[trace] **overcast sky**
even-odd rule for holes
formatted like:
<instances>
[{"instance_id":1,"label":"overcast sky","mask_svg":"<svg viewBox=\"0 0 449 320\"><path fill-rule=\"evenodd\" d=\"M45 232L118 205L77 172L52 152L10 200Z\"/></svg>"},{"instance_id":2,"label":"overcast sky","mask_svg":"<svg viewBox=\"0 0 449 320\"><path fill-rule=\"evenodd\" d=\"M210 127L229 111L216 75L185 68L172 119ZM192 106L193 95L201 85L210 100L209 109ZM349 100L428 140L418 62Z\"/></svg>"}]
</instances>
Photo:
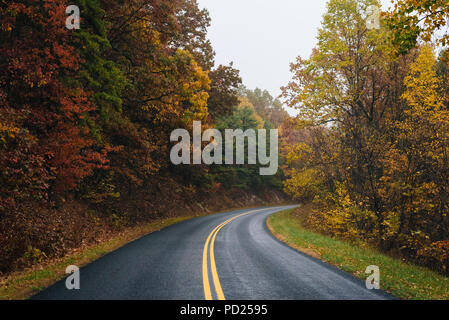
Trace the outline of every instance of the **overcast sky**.
<instances>
[{"instance_id":1,"label":"overcast sky","mask_svg":"<svg viewBox=\"0 0 449 320\"><path fill-rule=\"evenodd\" d=\"M209 10L212 20L212 25L209 30L209 35L217 55L216 60L217 64L228 64L232 61L235 67L240 70L245 85L252 90L256 87L268 90L274 96L281 94L280 87L286 85L291 79L289 64L295 60L297 56L308 57L316 43L317 30L320 26L321 19L326 10L327 0L279 0L275 1L265 0L198 0L200 6ZM383 0L386 5L390 0Z\"/></svg>"}]
</instances>

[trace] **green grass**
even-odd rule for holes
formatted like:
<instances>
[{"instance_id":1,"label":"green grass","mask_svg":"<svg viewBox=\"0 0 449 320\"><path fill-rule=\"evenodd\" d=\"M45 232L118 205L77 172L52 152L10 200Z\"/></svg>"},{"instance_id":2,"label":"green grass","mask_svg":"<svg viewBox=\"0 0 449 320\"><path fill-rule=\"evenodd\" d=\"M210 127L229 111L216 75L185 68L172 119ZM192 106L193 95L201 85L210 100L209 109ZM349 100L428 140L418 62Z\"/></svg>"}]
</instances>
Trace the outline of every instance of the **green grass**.
<instances>
[{"instance_id":1,"label":"green grass","mask_svg":"<svg viewBox=\"0 0 449 320\"><path fill-rule=\"evenodd\" d=\"M313 232L304 228L301 223L301 218L294 214L294 210L289 210L271 216L268 221L268 225L273 234L286 243L299 250L311 255L354 275L359 278L366 279L365 271L368 266L373 265L379 266L381 274L381 288L399 298L417 300L449 300L449 278L440 275L425 268L410 264L383 254L377 250L362 244L352 244Z\"/></svg>"}]
</instances>

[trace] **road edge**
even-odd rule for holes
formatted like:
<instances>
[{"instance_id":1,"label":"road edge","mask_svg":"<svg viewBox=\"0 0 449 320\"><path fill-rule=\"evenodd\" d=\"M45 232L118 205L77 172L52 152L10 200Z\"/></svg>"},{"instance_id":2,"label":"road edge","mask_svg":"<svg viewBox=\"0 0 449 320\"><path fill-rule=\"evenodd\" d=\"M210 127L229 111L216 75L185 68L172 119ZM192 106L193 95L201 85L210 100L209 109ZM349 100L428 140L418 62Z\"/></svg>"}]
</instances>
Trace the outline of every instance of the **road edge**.
<instances>
[{"instance_id":1,"label":"road edge","mask_svg":"<svg viewBox=\"0 0 449 320\"><path fill-rule=\"evenodd\" d=\"M348 272L341 269L337 266L330 263L322 259L321 256L316 256L316 254L312 254L308 253L308 249L301 248L288 241L283 235L277 233L274 229L270 224L270 219L273 215L280 214L284 212L293 210L295 209L288 209L282 211L271 213L265 220L264 226L269 234L278 242L289 249L293 250L299 254L308 258L332 271L336 272L345 278L351 281L360 286L365 287L365 281L354 274ZM376 293L388 300L402 300L391 293L387 291L383 290L376 290Z\"/></svg>"}]
</instances>

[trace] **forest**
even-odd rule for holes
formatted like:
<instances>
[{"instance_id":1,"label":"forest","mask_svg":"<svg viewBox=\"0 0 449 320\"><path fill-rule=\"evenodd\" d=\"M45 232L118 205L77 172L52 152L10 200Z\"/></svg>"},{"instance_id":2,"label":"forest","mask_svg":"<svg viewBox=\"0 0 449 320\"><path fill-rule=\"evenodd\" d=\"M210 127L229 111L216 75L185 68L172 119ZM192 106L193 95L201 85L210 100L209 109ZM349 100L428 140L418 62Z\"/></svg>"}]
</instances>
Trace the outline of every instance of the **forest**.
<instances>
[{"instance_id":1,"label":"forest","mask_svg":"<svg viewBox=\"0 0 449 320\"><path fill-rule=\"evenodd\" d=\"M121 229L158 218L199 210L207 200L212 210L220 207L218 194L229 194L228 205L247 193L247 197L258 195L268 202L272 201L268 191L273 191L282 196L282 175L259 177L259 168L254 166L175 166L170 161L170 133L179 127L191 131L193 120L203 121L203 127L220 129L277 128L288 115L279 101L262 89L249 90L244 87L238 71L231 65L215 65L213 48L206 36L210 21L209 13L199 8L196 0L129 0L119 1L79 0L72 3L80 8L81 20L79 31L65 29L67 1L62 0L0 1L0 273L24 268L50 258L62 256L71 250L96 241Z\"/></svg>"},{"instance_id":2,"label":"forest","mask_svg":"<svg viewBox=\"0 0 449 320\"><path fill-rule=\"evenodd\" d=\"M317 208L305 223L312 229L347 240L362 239L386 252L445 273L449 272L449 81L449 52L446 47L449 36L444 32L449 13L449 4L445 1L420 1L406 0L396 1L396 7L390 12L383 13L380 28L368 30L362 8L378 4L377 1L346 1L330 0L319 32L318 43L309 59L299 57L291 66L293 79L283 90L283 96L289 105L298 107L299 116L283 124L285 141L283 153L287 160L285 189L288 194L299 201L306 202L313 201Z\"/></svg>"},{"instance_id":3,"label":"forest","mask_svg":"<svg viewBox=\"0 0 449 320\"><path fill-rule=\"evenodd\" d=\"M182 215L188 212L229 208L239 199L256 199L266 203L313 203L314 211L305 221L309 229L349 241L362 240L382 251L445 274L449 272L449 37L446 32L449 6L446 0L397 0L391 11L381 13L379 28L367 28L367 7L381 4L376 0L329 0L311 57L299 57L291 64L292 80L282 88L282 95L276 98L264 89L247 89L233 64L219 66L215 62L215 52L207 33L211 23L210 14L194 0L73 0L70 4L80 7L81 22L79 31L65 28L67 0L10 0L0 2L0 274L23 269L49 259L61 257L73 250L98 241L128 227L163 217ZM192 132L193 121L201 121L204 129L279 129L280 151L278 173L272 176L261 176L256 165L175 165L170 162L170 133L179 128ZM283 104L298 110L298 116L290 116Z\"/></svg>"}]
</instances>

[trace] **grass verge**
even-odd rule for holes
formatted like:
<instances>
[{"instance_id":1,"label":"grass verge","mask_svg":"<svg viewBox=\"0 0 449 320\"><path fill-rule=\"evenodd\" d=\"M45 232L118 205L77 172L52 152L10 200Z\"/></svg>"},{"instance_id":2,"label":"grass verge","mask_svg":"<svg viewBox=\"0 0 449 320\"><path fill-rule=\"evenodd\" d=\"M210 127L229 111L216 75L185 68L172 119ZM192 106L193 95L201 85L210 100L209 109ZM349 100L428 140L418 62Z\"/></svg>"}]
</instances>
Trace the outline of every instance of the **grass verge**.
<instances>
[{"instance_id":1,"label":"grass verge","mask_svg":"<svg viewBox=\"0 0 449 320\"><path fill-rule=\"evenodd\" d=\"M102 243L94 245L81 249L70 254L63 258L48 262L44 265L37 266L29 270L12 273L0 280L0 300L21 300L29 298L35 294L67 276L65 273L67 266L74 265L82 267L100 258L106 254L116 250L128 243L138 239L143 236L180 222L193 218L194 216L189 217L185 217L162 219L155 221L145 225L127 229L116 236Z\"/></svg>"},{"instance_id":2,"label":"grass verge","mask_svg":"<svg viewBox=\"0 0 449 320\"><path fill-rule=\"evenodd\" d=\"M352 244L313 232L303 227L301 215L295 214L296 208L275 214L268 219L267 224L271 232L281 241L305 253L337 267L363 280L367 278L365 271L368 266L373 265L379 266L381 273L381 288L399 298L415 300L449 300L449 278L440 275L425 268L410 264L398 259L393 258L381 253L377 250L361 244Z\"/></svg>"}]
</instances>

